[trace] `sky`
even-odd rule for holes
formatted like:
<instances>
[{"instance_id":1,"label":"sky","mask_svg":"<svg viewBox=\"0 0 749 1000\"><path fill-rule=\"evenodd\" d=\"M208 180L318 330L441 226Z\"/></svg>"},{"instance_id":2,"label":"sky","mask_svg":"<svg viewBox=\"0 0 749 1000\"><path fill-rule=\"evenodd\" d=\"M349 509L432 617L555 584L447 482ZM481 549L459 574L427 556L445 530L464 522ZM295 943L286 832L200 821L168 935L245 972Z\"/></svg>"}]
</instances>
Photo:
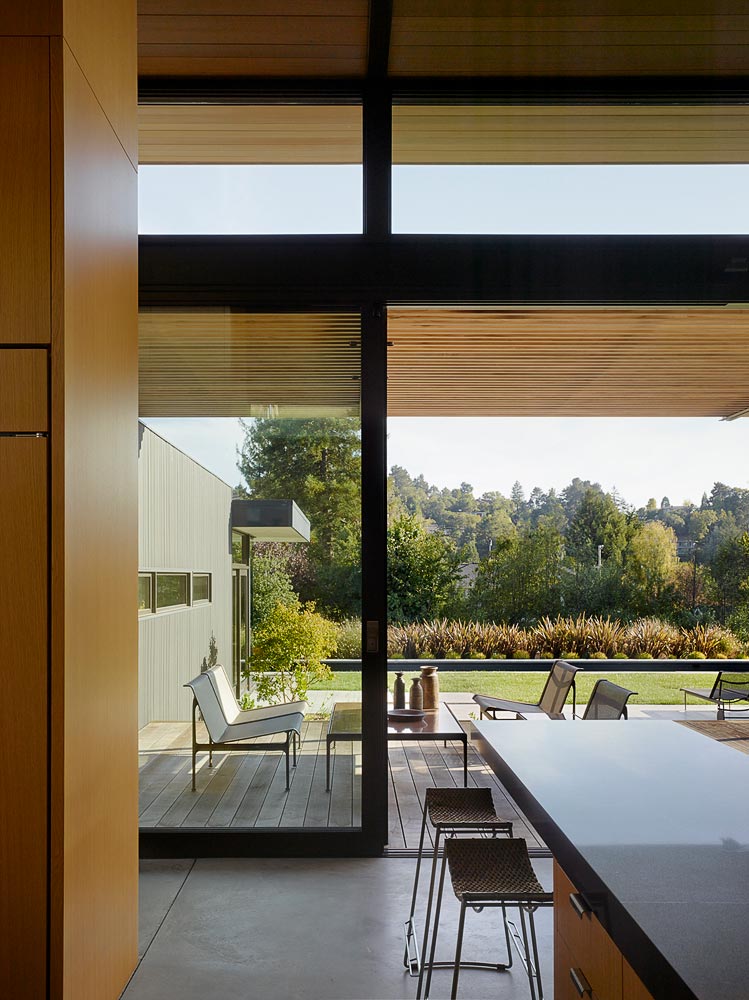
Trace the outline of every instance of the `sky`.
<instances>
[{"instance_id":1,"label":"sky","mask_svg":"<svg viewBox=\"0 0 749 1000\"><path fill-rule=\"evenodd\" d=\"M749 232L749 165L709 165L403 166L393 168L393 228L396 233L551 234L744 234ZM359 233L362 225L362 175L360 166L326 165L307 166L293 165L262 166L224 165L146 166L139 167L139 224L141 234L264 234Z\"/></svg>"},{"instance_id":2,"label":"sky","mask_svg":"<svg viewBox=\"0 0 749 1000\"><path fill-rule=\"evenodd\" d=\"M625 501L639 508L652 496L660 503L665 495L675 505L689 499L697 505L716 480L749 489L749 420L723 422L716 419L574 418L391 418L388 422L388 468L398 465L438 486L456 488L464 481L473 485L476 495L495 489L508 496L515 480L520 481L528 495L534 486L560 491L574 476L600 483L608 491L615 487ZM223 418L144 419L151 427L232 486L240 481L235 454L243 439L238 420Z\"/></svg>"},{"instance_id":3,"label":"sky","mask_svg":"<svg viewBox=\"0 0 749 1000\"><path fill-rule=\"evenodd\" d=\"M494 489L508 494L515 479L529 492L533 486L561 489L575 476L600 482L605 489L616 488L626 501L640 507L650 498L698 502L716 480L749 488L749 419L723 423L714 419L470 418L397 418L389 420L388 461L441 487L472 483L477 494ZM749 233L749 165L657 165L653 166L395 167L393 177L393 231L430 233L713 234ZM351 233L361 232L361 167L350 166L233 166L140 167L139 176L139 228L142 233L182 234ZM242 437L237 420L179 419L145 421L232 486L237 484L236 451Z\"/></svg>"}]
</instances>

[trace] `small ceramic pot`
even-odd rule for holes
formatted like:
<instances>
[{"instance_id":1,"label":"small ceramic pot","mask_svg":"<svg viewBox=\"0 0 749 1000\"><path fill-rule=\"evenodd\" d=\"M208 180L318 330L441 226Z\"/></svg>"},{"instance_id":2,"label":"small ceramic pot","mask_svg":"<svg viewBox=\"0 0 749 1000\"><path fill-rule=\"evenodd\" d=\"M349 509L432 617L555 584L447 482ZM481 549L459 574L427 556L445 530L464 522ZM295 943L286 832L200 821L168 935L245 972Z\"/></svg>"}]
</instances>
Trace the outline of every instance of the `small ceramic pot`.
<instances>
[{"instance_id":1,"label":"small ceramic pot","mask_svg":"<svg viewBox=\"0 0 749 1000\"><path fill-rule=\"evenodd\" d=\"M420 677L417 676L413 678L409 692L409 707L413 710L423 710L423 690L421 684Z\"/></svg>"},{"instance_id":2,"label":"small ceramic pot","mask_svg":"<svg viewBox=\"0 0 749 1000\"><path fill-rule=\"evenodd\" d=\"M439 678L437 673L438 667L426 665L421 667L421 684L423 691L423 706L424 710L434 710L439 708Z\"/></svg>"}]
</instances>

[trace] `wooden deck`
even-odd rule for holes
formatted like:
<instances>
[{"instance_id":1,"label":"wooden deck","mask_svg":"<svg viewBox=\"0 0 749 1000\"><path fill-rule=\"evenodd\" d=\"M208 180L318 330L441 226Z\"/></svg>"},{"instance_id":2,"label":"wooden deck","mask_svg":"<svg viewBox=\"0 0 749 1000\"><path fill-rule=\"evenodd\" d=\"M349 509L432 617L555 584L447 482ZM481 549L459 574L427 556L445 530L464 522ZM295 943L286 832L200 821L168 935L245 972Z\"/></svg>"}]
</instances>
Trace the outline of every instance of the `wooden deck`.
<instances>
[{"instance_id":1,"label":"wooden deck","mask_svg":"<svg viewBox=\"0 0 749 1000\"><path fill-rule=\"evenodd\" d=\"M712 721L697 721L681 722L681 724L715 740L724 743L732 748L749 755L749 721Z\"/></svg>"},{"instance_id":2,"label":"wooden deck","mask_svg":"<svg viewBox=\"0 0 749 1000\"><path fill-rule=\"evenodd\" d=\"M255 752L214 753L214 768L207 768L207 753L198 754L197 792L191 792L190 724L181 723L151 723L139 733L140 785L140 826L146 827L218 828L222 827L349 828L360 825L361 805L361 744L341 741L333 747L331 757L331 792L325 792L325 747L326 721L306 721L303 726L301 751L297 768L291 768L291 790L286 794L283 754ZM439 742L389 742L389 850L416 849L426 787L462 785L462 745L448 742L446 746ZM526 838L531 849L543 847L491 771L469 742L469 785L491 787L498 812L515 823L515 834Z\"/></svg>"}]
</instances>

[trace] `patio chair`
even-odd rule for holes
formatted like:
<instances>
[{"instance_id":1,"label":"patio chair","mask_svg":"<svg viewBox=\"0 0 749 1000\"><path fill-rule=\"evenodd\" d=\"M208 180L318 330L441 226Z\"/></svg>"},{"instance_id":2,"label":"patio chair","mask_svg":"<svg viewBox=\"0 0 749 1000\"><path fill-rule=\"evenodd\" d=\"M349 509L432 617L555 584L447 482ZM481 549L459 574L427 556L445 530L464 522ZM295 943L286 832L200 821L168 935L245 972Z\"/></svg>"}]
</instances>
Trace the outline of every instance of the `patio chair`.
<instances>
[{"instance_id":1,"label":"patio chair","mask_svg":"<svg viewBox=\"0 0 749 1000\"><path fill-rule=\"evenodd\" d=\"M564 719L563 710L570 688L572 691L573 719L576 711L575 676L582 668L574 666L561 659L554 662L547 678L541 695L537 703L530 703L499 699L494 697L475 694L472 699L479 705L481 718L485 715L495 719L497 712L514 712L519 719L527 714L544 713L552 719Z\"/></svg>"},{"instance_id":2,"label":"patio chair","mask_svg":"<svg viewBox=\"0 0 749 1000\"><path fill-rule=\"evenodd\" d=\"M627 719L627 701L635 692L615 684L601 677L595 684L582 718L584 720L617 720L622 718Z\"/></svg>"},{"instance_id":3,"label":"patio chair","mask_svg":"<svg viewBox=\"0 0 749 1000\"><path fill-rule=\"evenodd\" d=\"M717 718L720 722L725 719L725 713L733 711L749 711L749 705L733 707L736 702L749 702L749 673L730 673L720 670L711 689L679 688L684 695L684 708L686 712L688 694L716 704L717 708Z\"/></svg>"},{"instance_id":4,"label":"patio chair","mask_svg":"<svg viewBox=\"0 0 749 1000\"><path fill-rule=\"evenodd\" d=\"M288 703L252 710L242 710L235 697L223 667L217 665L188 682L185 686L191 688L193 695L192 726L192 791L196 788L196 759L198 750L208 750L210 768L214 750L249 752L284 752L286 760L286 791L290 787L289 750L292 749L294 767L297 762L297 749L307 703L302 701ZM199 743L197 739L197 713L198 708L208 731L209 743ZM253 738L281 734L285 736L284 742L239 743Z\"/></svg>"}]
</instances>

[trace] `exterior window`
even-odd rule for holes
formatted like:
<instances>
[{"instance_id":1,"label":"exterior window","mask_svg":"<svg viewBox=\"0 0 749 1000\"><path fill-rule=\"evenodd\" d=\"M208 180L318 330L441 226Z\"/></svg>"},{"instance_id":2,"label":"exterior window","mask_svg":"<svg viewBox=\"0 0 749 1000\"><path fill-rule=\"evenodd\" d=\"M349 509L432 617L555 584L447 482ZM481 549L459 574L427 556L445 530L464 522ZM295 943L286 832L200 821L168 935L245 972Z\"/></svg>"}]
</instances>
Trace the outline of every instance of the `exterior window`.
<instances>
[{"instance_id":1,"label":"exterior window","mask_svg":"<svg viewBox=\"0 0 749 1000\"><path fill-rule=\"evenodd\" d=\"M157 610L174 607L187 606L189 602L189 573L167 574L158 573L156 577L156 606Z\"/></svg>"},{"instance_id":2,"label":"exterior window","mask_svg":"<svg viewBox=\"0 0 749 1000\"><path fill-rule=\"evenodd\" d=\"M149 573L147 574L139 574L138 581L138 606L139 614L145 614L153 612L153 575Z\"/></svg>"},{"instance_id":3,"label":"exterior window","mask_svg":"<svg viewBox=\"0 0 749 1000\"><path fill-rule=\"evenodd\" d=\"M192 604L203 603L208 603L211 599L211 575L203 573L195 573L192 577Z\"/></svg>"}]
</instances>

